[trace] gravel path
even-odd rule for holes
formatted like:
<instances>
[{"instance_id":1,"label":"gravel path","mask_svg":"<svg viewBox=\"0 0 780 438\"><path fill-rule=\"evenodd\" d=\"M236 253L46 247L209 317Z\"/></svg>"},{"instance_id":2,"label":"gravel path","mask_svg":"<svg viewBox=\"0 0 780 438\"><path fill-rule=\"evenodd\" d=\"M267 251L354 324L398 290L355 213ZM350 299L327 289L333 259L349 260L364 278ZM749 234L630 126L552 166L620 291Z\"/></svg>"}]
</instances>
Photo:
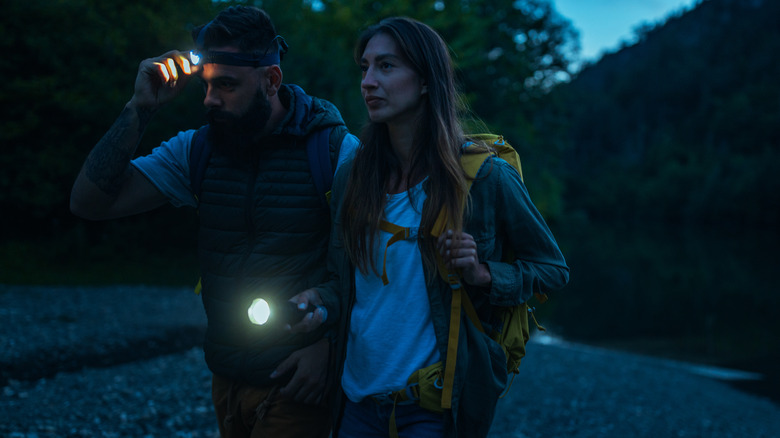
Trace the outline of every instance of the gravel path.
<instances>
[{"instance_id":1,"label":"gravel path","mask_svg":"<svg viewBox=\"0 0 780 438\"><path fill-rule=\"evenodd\" d=\"M205 321L200 301L189 289L135 286L103 288L57 288L0 286L0 437L217 437L210 399L210 377L199 348ZM741 376L717 369L565 343L548 337L536 337L507 397L501 400L490 438L575 437L775 437L780 435L780 406L764 398L740 392L721 379Z\"/></svg>"}]
</instances>

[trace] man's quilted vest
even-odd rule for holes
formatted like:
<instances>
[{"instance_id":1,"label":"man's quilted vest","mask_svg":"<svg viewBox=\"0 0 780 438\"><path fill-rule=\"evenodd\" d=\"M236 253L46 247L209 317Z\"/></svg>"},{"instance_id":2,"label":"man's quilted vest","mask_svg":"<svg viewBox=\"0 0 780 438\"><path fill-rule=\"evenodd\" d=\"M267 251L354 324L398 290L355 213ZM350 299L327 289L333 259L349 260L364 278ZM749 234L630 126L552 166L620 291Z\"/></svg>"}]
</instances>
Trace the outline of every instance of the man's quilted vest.
<instances>
[{"instance_id":1,"label":"man's quilted vest","mask_svg":"<svg viewBox=\"0 0 780 438\"><path fill-rule=\"evenodd\" d=\"M326 256L330 223L329 210L322 203L311 176L304 139L283 135L272 137L271 144L264 145L256 163L242 163L238 167L224 157L212 154L202 185L199 208L200 223L199 240L199 256L202 279L202 299L209 320L204 347L207 364L214 373L236 380L256 385L272 384L268 377L278 364L292 352L322 336L323 332L289 335L276 325L257 326L249 322L247 309L255 298L263 298L269 301L285 300L327 279Z\"/></svg>"}]
</instances>

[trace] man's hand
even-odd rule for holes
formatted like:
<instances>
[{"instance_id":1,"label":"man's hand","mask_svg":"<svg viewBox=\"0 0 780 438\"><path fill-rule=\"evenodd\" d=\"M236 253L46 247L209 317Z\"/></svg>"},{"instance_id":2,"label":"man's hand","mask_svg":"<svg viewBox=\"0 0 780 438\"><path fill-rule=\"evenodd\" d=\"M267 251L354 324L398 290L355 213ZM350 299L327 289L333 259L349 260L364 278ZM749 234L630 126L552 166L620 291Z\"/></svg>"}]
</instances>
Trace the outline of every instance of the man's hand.
<instances>
[{"instance_id":1,"label":"man's hand","mask_svg":"<svg viewBox=\"0 0 780 438\"><path fill-rule=\"evenodd\" d=\"M150 210L164 204L166 199L159 190L130 164L142 136L154 113L163 105L181 93L193 73L192 67L183 54L177 51L171 51L161 56L142 61L136 77L134 94L116 121L89 154L72 188L70 208L77 216L93 220L121 217Z\"/></svg>"},{"instance_id":2,"label":"man's hand","mask_svg":"<svg viewBox=\"0 0 780 438\"><path fill-rule=\"evenodd\" d=\"M196 67L192 66L187 57L176 49L155 58L150 58L141 62L135 82L134 95L129 104L137 108L143 108L154 111L172 100L181 93L195 71Z\"/></svg>"},{"instance_id":3,"label":"man's hand","mask_svg":"<svg viewBox=\"0 0 780 438\"><path fill-rule=\"evenodd\" d=\"M291 298L289 301L296 303L301 310L305 309L310 305L317 306L316 310L305 315L301 321L292 326L288 325L284 328L292 333L297 333L310 332L316 329L326 321L327 317L327 311L322 305L323 303L320 297L319 292L315 289L308 289Z\"/></svg>"},{"instance_id":4,"label":"man's hand","mask_svg":"<svg viewBox=\"0 0 780 438\"><path fill-rule=\"evenodd\" d=\"M285 398L294 400L301 403L318 404L323 401L326 382L329 350L329 343L325 338L293 353L279 365L270 377L275 378L283 375L291 370L295 369L293 376L286 386L280 389L280 395Z\"/></svg>"},{"instance_id":5,"label":"man's hand","mask_svg":"<svg viewBox=\"0 0 780 438\"><path fill-rule=\"evenodd\" d=\"M470 285L486 287L490 285L492 280L489 269L486 265L479 262L476 242L472 236L466 233L461 233L457 236L452 230L448 230L439 236L437 243L437 247L447 267L452 270L460 269L462 272L463 280Z\"/></svg>"}]
</instances>

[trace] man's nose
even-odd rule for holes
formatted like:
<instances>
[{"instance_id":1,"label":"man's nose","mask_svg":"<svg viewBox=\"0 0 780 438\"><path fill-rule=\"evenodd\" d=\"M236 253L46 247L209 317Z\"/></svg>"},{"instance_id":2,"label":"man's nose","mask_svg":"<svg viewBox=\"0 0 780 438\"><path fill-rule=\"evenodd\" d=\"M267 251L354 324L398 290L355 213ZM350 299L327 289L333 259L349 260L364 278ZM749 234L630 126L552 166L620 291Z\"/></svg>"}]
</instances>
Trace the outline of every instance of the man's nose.
<instances>
[{"instance_id":1,"label":"man's nose","mask_svg":"<svg viewBox=\"0 0 780 438\"><path fill-rule=\"evenodd\" d=\"M220 107L222 104L222 102L218 92L212 87L208 86L206 89L206 94L203 103L205 107L209 108Z\"/></svg>"}]
</instances>

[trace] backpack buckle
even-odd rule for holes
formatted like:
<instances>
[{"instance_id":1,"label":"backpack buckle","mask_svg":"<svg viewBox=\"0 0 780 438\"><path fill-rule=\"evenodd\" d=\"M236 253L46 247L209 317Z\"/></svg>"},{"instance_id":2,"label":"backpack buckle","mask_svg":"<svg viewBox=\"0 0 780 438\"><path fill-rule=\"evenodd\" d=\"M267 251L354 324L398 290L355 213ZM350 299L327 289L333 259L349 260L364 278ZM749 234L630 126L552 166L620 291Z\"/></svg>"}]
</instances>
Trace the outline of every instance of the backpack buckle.
<instances>
[{"instance_id":1,"label":"backpack buckle","mask_svg":"<svg viewBox=\"0 0 780 438\"><path fill-rule=\"evenodd\" d=\"M419 400L419 383L414 383L407 385L404 390L406 394L407 398L407 400L411 400L415 401ZM414 390L417 389L416 391Z\"/></svg>"}]
</instances>

